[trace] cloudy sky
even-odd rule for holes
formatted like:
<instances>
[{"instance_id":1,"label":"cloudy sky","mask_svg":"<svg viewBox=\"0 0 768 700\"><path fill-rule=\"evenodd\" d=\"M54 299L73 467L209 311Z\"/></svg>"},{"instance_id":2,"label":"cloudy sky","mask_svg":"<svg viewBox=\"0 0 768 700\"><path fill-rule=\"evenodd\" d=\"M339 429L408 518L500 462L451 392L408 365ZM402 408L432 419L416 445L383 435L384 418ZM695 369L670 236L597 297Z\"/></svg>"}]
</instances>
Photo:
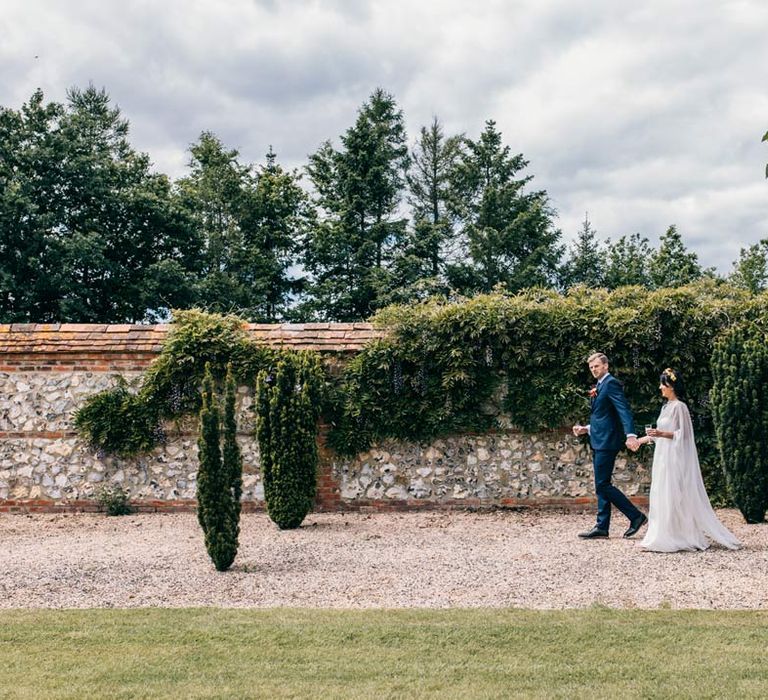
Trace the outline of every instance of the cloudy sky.
<instances>
[{"instance_id":1,"label":"cloudy sky","mask_svg":"<svg viewBox=\"0 0 768 700\"><path fill-rule=\"evenodd\" d=\"M103 86L130 121L133 146L150 154L158 170L175 177L185 174L189 146L203 130L213 131L246 162L261 162L270 143L285 166L300 168L325 139L335 140L353 123L358 108L377 86L392 92L405 114L410 140L437 115L448 132L478 136L486 119L494 119L513 151L525 154L536 186L548 190L567 240L576 234L586 211L600 238L640 232L656 243L667 226L674 223L703 263L727 272L742 247L768 236L768 144L760 142L768 126L768 2L761 0L479 0L173 0L1 0L0 11L0 105L17 109L40 86L49 100L63 101L68 87Z\"/></svg>"}]
</instances>

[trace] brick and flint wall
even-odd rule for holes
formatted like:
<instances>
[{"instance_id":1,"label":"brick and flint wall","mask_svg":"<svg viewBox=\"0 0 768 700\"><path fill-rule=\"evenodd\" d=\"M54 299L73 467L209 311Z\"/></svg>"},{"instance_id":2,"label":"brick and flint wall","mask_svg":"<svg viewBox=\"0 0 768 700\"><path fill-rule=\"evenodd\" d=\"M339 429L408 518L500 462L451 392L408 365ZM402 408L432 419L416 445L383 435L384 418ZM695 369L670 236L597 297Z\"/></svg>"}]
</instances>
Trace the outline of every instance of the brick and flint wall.
<instances>
[{"instance_id":1,"label":"brick and flint wall","mask_svg":"<svg viewBox=\"0 0 768 700\"><path fill-rule=\"evenodd\" d=\"M0 511L97 510L95 496L104 485L118 484L129 492L132 502L143 510L185 510L194 509L197 465L197 428L195 416L166 424L167 441L146 455L127 459L96 453L79 439L73 427L73 414L88 396L114 385L119 375L135 386L162 348L169 326L42 324L0 325ZM590 450L565 430L530 435L511 430L480 435L458 435L423 444L386 441L351 459L341 459L324 446L324 431L320 430L320 459L317 509L322 510L395 510L418 508L557 505L590 505L594 499ZM377 334L369 324L249 325L249 331L256 342L320 351L331 361L343 361ZM239 388L239 438L244 460L243 500L247 510L264 506L250 388ZM638 503L646 502L650 476L646 464L622 453L616 463L615 482Z\"/></svg>"}]
</instances>

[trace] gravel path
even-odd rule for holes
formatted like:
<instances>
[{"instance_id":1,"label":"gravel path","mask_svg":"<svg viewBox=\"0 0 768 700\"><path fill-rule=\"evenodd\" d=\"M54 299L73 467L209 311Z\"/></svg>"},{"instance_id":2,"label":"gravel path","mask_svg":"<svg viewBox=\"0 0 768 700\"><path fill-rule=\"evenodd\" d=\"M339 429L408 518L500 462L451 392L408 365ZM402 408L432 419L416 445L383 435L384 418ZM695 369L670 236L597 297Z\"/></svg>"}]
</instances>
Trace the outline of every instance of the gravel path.
<instances>
[{"instance_id":1,"label":"gravel path","mask_svg":"<svg viewBox=\"0 0 768 700\"><path fill-rule=\"evenodd\" d=\"M620 538L625 523L617 521L610 540L581 541L575 535L592 524L593 515L545 511L472 513L466 512L431 512L396 514L311 514L299 530L280 532L264 514L243 514L239 553L232 571L222 574L214 571L205 551L195 514L144 514L112 518L95 514L0 515L0 608L180 607L185 606L264 607L280 606L350 608L389 607L471 607L580 608L598 604L623 608L659 608L768 609L768 524L746 525L737 511L723 509L718 515L746 546L737 553L714 547L705 552L664 554L644 553L634 542Z\"/></svg>"}]
</instances>

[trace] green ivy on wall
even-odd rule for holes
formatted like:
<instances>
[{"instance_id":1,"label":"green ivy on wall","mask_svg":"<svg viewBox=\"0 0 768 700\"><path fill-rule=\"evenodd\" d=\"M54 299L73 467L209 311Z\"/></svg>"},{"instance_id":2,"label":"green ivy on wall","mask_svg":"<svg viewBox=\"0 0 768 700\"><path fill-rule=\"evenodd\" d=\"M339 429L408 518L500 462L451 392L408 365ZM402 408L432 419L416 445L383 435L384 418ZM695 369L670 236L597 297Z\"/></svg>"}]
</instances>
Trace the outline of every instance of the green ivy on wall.
<instances>
[{"instance_id":1,"label":"green ivy on wall","mask_svg":"<svg viewBox=\"0 0 768 700\"><path fill-rule=\"evenodd\" d=\"M517 295L490 294L455 303L433 300L417 306L387 307L373 321L390 332L386 337L368 345L350 362L337 389L329 444L339 453L351 455L382 439L427 440L447 434L505 427L500 417L526 432L561 428L588 416L587 392L592 380L585 361L591 352L603 351L611 358L611 371L623 381L639 426L656 417L660 409L659 372L672 365L685 375L708 487L715 502L725 499L724 483L715 444L708 398L712 382L709 360L713 343L720 333L741 318L765 316L768 312L768 295L755 297L710 279L685 287L651 292L640 287L626 287L611 292L577 287L564 296L548 290L530 290Z\"/></svg>"},{"instance_id":2,"label":"green ivy on wall","mask_svg":"<svg viewBox=\"0 0 768 700\"><path fill-rule=\"evenodd\" d=\"M275 364L281 355L279 350L254 343L248 335L244 322L239 317L205 313L198 310L175 311L174 323L161 353L145 374L138 392L131 392L123 380L116 387L90 397L75 415L75 426L82 437L95 448L122 456L129 456L148 451L164 439L162 423L198 411L201 404L201 389L206 365L210 364L212 374L220 380L225 376L227 364L231 363L236 382L241 385L252 385L258 372Z\"/></svg>"},{"instance_id":3,"label":"green ivy on wall","mask_svg":"<svg viewBox=\"0 0 768 700\"><path fill-rule=\"evenodd\" d=\"M684 287L654 291L632 286L610 291L576 287L564 296L548 290L531 290L515 295L496 293L453 302L433 300L417 305L388 307L372 320L388 331L385 337L372 341L336 375L325 372L325 386L318 398L330 427L328 442L341 455L352 455L385 438L424 442L443 435L484 431L512 426L530 432L560 428L588 416L587 392L591 382L585 361L590 352L603 351L610 357L612 372L622 380L639 425L655 417L661 407L657 379L661 369L673 365L685 377L707 484L715 501L725 495L709 407L711 349L721 332L743 318L768 318L768 294L754 296L711 279ZM239 318L186 310L175 315L173 328L158 360L150 367L137 394L122 385L92 397L77 414L76 423L84 439L106 451L129 455L152 447L162 436L161 423L199 408L203 368L208 361L220 377L230 360L239 383L253 386L259 370L273 371L286 352L252 342Z\"/></svg>"}]
</instances>

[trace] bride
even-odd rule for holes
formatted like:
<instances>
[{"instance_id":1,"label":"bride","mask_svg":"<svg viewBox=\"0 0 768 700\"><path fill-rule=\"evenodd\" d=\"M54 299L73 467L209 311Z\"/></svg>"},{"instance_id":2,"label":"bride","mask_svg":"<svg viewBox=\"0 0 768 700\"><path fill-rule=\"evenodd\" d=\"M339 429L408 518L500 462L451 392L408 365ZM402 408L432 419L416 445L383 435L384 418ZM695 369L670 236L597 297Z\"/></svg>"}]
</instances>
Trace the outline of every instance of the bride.
<instances>
[{"instance_id":1,"label":"bride","mask_svg":"<svg viewBox=\"0 0 768 700\"><path fill-rule=\"evenodd\" d=\"M701 474L690 415L687 405L679 399L683 393L683 385L678 373L668 367L660 376L660 391L666 401L657 420L657 427L647 429L645 437L639 439L640 444L655 443L650 494L649 523L646 536L638 545L648 551L665 552L703 550L708 548L711 540L731 549L738 549L741 545L734 536L717 518L708 499Z\"/></svg>"}]
</instances>

